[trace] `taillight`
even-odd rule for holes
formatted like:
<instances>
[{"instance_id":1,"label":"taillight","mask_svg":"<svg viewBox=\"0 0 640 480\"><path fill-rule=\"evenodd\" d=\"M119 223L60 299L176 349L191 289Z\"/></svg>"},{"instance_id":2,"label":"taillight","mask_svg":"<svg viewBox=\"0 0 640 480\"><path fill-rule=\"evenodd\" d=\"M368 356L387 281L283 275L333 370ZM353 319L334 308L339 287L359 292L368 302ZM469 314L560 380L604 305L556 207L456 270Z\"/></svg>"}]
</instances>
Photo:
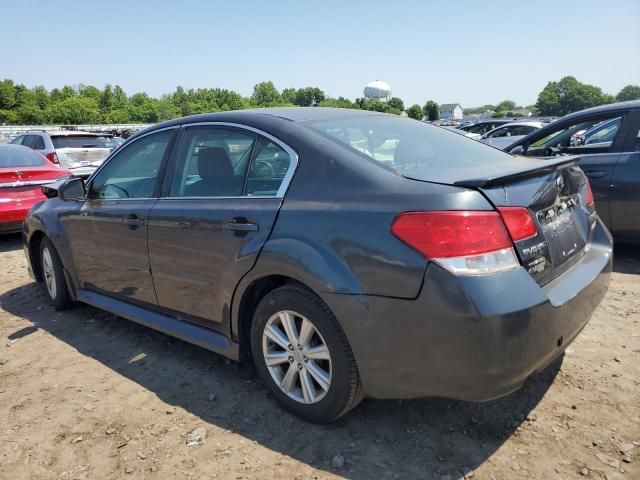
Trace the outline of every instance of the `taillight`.
<instances>
[{"instance_id":1,"label":"taillight","mask_svg":"<svg viewBox=\"0 0 640 480\"><path fill-rule=\"evenodd\" d=\"M57 155L55 151L52 152L47 154L46 157L47 159L53 163L58 164L59 164L59 160Z\"/></svg>"},{"instance_id":2,"label":"taillight","mask_svg":"<svg viewBox=\"0 0 640 480\"><path fill-rule=\"evenodd\" d=\"M396 217L391 227L392 233L402 241L426 257L456 274L473 275L498 272L518 267L519 263L514 251L512 241L499 213L494 211L434 211L432 212L411 212L403 213Z\"/></svg>"},{"instance_id":3,"label":"taillight","mask_svg":"<svg viewBox=\"0 0 640 480\"><path fill-rule=\"evenodd\" d=\"M589 182L588 178L585 177L586 181L586 198L587 206L591 207L594 206L594 198L592 190L590 186L590 182Z\"/></svg>"},{"instance_id":4,"label":"taillight","mask_svg":"<svg viewBox=\"0 0 640 480\"><path fill-rule=\"evenodd\" d=\"M499 207L497 208L511 237L514 242L530 238L537 235L537 228L531 216L526 208L522 207Z\"/></svg>"}]
</instances>

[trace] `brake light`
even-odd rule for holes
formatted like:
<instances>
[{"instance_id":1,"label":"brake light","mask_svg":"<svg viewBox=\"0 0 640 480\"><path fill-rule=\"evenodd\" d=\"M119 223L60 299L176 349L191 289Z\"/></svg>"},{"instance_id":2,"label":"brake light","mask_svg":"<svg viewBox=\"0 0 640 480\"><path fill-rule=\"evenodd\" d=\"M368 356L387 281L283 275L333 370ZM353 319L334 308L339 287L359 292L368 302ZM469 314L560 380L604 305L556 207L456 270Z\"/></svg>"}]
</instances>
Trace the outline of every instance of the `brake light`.
<instances>
[{"instance_id":1,"label":"brake light","mask_svg":"<svg viewBox=\"0 0 640 480\"><path fill-rule=\"evenodd\" d=\"M587 206L591 207L594 206L594 198L592 190L590 186L590 182L589 182L588 178L585 177L586 183L586 198Z\"/></svg>"},{"instance_id":2,"label":"brake light","mask_svg":"<svg viewBox=\"0 0 640 480\"><path fill-rule=\"evenodd\" d=\"M57 155L55 151L52 152L47 154L46 157L47 159L53 163L58 164L59 164L59 160Z\"/></svg>"},{"instance_id":3,"label":"brake light","mask_svg":"<svg viewBox=\"0 0 640 480\"><path fill-rule=\"evenodd\" d=\"M511 237L514 242L533 237L537 235L537 228L528 210L523 207L499 207L497 208Z\"/></svg>"},{"instance_id":4,"label":"brake light","mask_svg":"<svg viewBox=\"0 0 640 480\"><path fill-rule=\"evenodd\" d=\"M434 211L432 212L411 212L403 213L396 217L391 227L392 233L403 242L423 255L455 274L470 275L493 273L518 267L519 263L515 254L511 240L499 213L494 211Z\"/></svg>"}]
</instances>

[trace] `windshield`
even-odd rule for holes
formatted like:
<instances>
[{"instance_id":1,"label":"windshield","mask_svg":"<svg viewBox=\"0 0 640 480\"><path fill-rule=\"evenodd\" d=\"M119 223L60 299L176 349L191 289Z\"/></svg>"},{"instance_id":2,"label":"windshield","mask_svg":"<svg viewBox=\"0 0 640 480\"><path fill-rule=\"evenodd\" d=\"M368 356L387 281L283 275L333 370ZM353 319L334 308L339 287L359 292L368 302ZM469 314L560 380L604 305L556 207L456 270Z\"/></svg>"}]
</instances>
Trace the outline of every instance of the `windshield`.
<instances>
[{"instance_id":1,"label":"windshield","mask_svg":"<svg viewBox=\"0 0 640 480\"><path fill-rule=\"evenodd\" d=\"M16 148L0 148L0 168L21 167L32 167L45 165L45 160L41 155L25 147L18 147Z\"/></svg>"},{"instance_id":2,"label":"windshield","mask_svg":"<svg viewBox=\"0 0 640 480\"><path fill-rule=\"evenodd\" d=\"M63 136L52 136L51 138L55 149L68 148L106 148L105 141L103 137L92 135L67 135Z\"/></svg>"},{"instance_id":3,"label":"windshield","mask_svg":"<svg viewBox=\"0 0 640 480\"><path fill-rule=\"evenodd\" d=\"M458 170L461 177L500 171L513 162L513 157L499 150L445 129L432 126L423 122L401 117L386 116L357 116L305 122L309 127L353 152L372 160L403 176L420 180L443 181Z\"/></svg>"}]
</instances>

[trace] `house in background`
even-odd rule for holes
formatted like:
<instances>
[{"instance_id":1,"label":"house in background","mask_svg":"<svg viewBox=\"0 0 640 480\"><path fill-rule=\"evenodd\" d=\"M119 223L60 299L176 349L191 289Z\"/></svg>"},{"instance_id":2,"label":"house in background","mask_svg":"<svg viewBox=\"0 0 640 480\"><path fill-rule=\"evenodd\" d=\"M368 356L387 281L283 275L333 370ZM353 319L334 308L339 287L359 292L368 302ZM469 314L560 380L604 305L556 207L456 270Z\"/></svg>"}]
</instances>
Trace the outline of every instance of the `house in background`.
<instances>
[{"instance_id":1,"label":"house in background","mask_svg":"<svg viewBox=\"0 0 640 480\"><path fill-rule=\"evenodd\" d=\"M440 118L442 120L463 120L463 110L460 104L443 104L439 106Z\"/></svg>"}]
</instances>

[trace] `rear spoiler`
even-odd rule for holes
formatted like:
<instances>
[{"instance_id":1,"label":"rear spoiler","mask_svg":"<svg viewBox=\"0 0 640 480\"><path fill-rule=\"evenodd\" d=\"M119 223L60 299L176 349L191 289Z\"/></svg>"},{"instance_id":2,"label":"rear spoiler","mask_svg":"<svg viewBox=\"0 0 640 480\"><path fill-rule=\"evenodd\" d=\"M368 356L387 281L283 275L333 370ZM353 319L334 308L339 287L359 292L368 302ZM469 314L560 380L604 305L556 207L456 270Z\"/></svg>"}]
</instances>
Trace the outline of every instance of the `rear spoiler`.
<instances>
[{"instance_id":1,"label":"rear spoiler","mask_svg":"<svg viewBox=\"0 0 640 480\"><path fill-rule=\"evenodd\" d=\"M543 159L534 159L522 157L516 157L520 162L514 169L494 176L488 175L483 177L461 180L453 182L453 185L462 187L473 188L484 188L506 183L516 180L556 171L576 164L578 156L560 156L545 160Z\"/></svg>"}]
</instances>

